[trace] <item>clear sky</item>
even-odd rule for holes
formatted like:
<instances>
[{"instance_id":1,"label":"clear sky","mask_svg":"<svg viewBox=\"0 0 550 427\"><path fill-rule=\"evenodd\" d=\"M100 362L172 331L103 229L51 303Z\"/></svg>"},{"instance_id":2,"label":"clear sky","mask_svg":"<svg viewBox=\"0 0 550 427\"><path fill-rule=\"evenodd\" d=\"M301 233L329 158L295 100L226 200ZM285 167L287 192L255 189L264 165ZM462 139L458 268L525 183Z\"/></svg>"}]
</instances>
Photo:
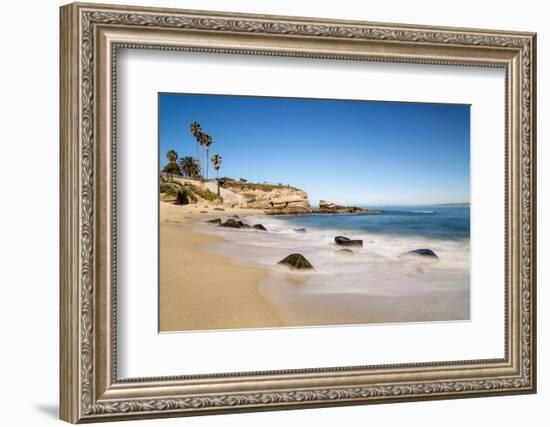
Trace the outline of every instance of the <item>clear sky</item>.
<instances>
[{"instance_id":1,"label":"clear sky","mask_svg":"<svg viewBox=\"0 0 550 427\"><path fill-rule=\"evenodd\" d=\"M213 137L210 154L218 153L223 157L220 175L238 179L242 177L251 182L283 183L306 190L314 207L321 198L341 204L365 205L455 203L469 202L470 172L470 106L464 105L332 100L176 94L159 94L159 144L161 169L166 163L165 153L172 148L181 156L196 156L195 140L189 131L189 124L193 121L199 122L203 130Z\"/></svg>"}]
</instances>

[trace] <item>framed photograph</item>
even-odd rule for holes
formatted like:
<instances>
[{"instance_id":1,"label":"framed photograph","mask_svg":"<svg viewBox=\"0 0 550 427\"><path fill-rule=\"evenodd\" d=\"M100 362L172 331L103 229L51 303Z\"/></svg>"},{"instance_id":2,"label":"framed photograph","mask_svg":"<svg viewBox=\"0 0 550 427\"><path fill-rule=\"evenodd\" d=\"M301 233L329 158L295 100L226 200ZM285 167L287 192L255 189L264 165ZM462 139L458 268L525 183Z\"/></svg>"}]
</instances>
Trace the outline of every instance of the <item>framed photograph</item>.
<instances>
[{"instance_id":1,"label":"framed photograph","mask_svg":"<svg viewBox=\"0 0 550 427\"><path fill-rule=\"evenodd\" d=\"M61 7L61 241L60 325L61 418L72 423L298 408L529 393L536 392L536 311L535 34L528 33L88 4L73 4Z\"/></svg>"}]
</instances>

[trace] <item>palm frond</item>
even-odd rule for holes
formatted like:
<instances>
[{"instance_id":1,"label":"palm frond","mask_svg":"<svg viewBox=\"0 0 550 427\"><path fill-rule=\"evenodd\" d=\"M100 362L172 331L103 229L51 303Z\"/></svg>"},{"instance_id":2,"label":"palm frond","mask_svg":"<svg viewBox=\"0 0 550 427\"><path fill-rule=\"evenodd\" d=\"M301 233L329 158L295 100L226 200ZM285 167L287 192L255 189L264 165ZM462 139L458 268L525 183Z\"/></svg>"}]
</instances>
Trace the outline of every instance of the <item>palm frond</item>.
<instances>
[{"instance_id":1,"label":"palm frond","mask_svg":"<svg viewBox=\"0 0 550 427\"><path fill-rule=\"evenodd\" d=\"M193 121L190 125L190 132L193 134L196 138L201 131L201 127L199 123L195 121Z\"/></svg>"},{"instance_id":2,"label":"palm frond","mask_svg":"<svg viewBox=\"0 0 550 427\"><path fill-rule=\"evenodd\" d=\"M172 150L167 151L166 156L167 160L171 163L175 163L179 157L176 151L172 149Z\"/></svg>"}]
</instances>

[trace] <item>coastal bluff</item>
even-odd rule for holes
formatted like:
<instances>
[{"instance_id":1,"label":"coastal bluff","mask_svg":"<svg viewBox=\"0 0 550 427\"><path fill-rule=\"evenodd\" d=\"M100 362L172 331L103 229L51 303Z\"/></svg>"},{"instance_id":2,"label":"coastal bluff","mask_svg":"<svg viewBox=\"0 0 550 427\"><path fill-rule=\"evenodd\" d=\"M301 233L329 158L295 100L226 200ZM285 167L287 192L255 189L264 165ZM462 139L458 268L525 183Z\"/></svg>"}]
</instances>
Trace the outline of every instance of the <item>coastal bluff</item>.
<instances>
[{"instance_id":1,"label":"coastal bluff","mask_svg":"<svg viewBox=\"0 0 550 427\"><path fill-rule=\"evenodd\" d=\"M216 181L201 182L200 180L186 178L179 176L161 176L160 185L161 200L178 204L206 204L218 207L249 209L259 210L269 215L339 214L374 214L381 213L385 211L349 206L343 206L327 200L320 200L318 208L313 208L306 192L300 189L289 185L261 183L252 183L245 180L235 180L228 178L221 179L219 188Z\"/></svg>"},{"instance_id":2,"label":"coastal bluff","mask_svg":"<svg viewBox=\"0 0 550 427\"><path fill-rule=\"evenodd\" d=\"M224 187L240 196L240 201L239 206L243 208L259 209L265 211L266 214L278 215L305 214L311 213L312 209L307 193L304 191L293 187L278 185L244 183L232 181L224 183Z\"/></svg>"}]
</instances>

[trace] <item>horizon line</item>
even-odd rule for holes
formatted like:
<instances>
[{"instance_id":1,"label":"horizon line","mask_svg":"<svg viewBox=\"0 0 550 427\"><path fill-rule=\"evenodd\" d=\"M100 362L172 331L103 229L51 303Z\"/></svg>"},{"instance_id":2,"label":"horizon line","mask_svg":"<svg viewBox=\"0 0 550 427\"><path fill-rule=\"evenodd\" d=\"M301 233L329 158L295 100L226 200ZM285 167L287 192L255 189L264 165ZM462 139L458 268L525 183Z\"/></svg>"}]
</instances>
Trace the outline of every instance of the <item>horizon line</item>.
<instances>
[{"instance_id":1,"label":"horizon line","mask_svg":"<svg viewBox=\"0 0 550 427\"><path fill-rule=\"evenodd\" d=\"M342 206L350 206L365 207L369 206L373 207L382 206L415 206L413 205L422 206L437 206L460 205L470 205L470 202L420 202L414 201L416 202L377 202L367 203L363 202L355 203L347 203ZM327 200L326 198L321 200Z\"/></svg>"}]
</instances>

